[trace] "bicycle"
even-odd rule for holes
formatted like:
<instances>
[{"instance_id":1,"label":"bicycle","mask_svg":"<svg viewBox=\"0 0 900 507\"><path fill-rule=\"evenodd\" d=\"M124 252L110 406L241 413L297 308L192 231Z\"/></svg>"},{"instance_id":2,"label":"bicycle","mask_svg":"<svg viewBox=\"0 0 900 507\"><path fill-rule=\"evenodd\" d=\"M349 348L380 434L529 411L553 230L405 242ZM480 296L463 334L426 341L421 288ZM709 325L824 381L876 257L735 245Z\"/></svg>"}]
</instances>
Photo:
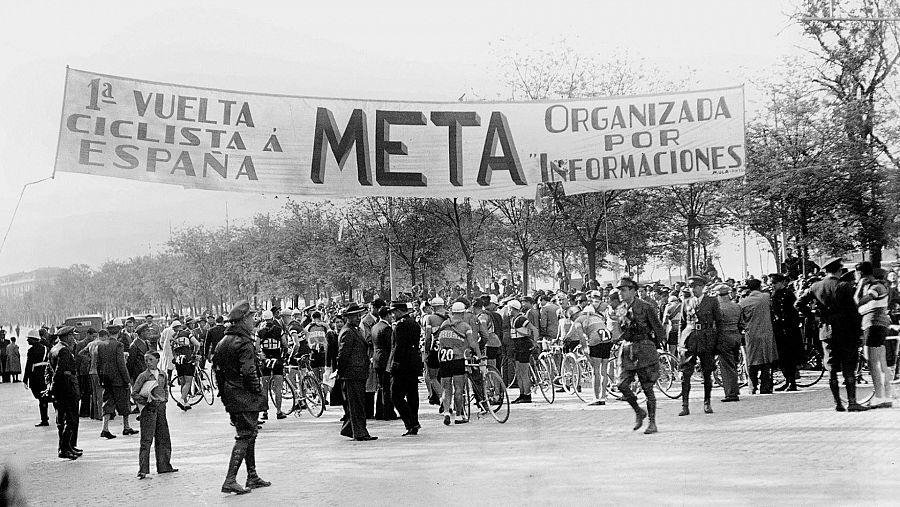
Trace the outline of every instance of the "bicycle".
<instances>
[{"instance_id":1,"label":"bicycle","mask_svg":"<svg viewBox=\"0 0 900 507\"><path fill-rule=\"evenodd\" d=\"M742 388L747 386L749 382L749 374L745 358L744 348L742 345L738 351L738 358L736 367L738 380L738 387ZM715 387L722 387L724 386L720 364L720 360L716 359L716 368L713 373L713 379ZM785 381L783 375L779 375L777 381L773 370L773 387ZM702 373L699 362L696 369L700 374L700 378L702 378Z\"/></svg>"},{"instance_id":2,"label":"bicycle","mask_svg":"<svg viewBox=\"0 0 900 507\"><path fill-rule=\"evenodd\" d=\"M197 367L196 363L198 356L194 356L190 361L194 363L196 370L191 383L185 404L189 406L193 406L197 404L202 400L211 406L214 402L216 396L210 376L204 369ZM182 398L182 386L185 379L176 373L171 379L169 383L169 387L171 398L181 404Z\"/></svg>"},{"instance_id":3,"label":"bicycle","mask_svg":"<svg viewBox=\"0 0 900 507\"><path fill-rule=\"evenodd\" d=\"M563 358L560 370L560 381L564 390L570 395L574 394L581 402L586 402L587 400L583 393L592 391L593 385L593 369L587 357L582 351L580 345L572 351L566 354Z\"/></svg>"},{"instance_id":4,"label":"bicycle","mask_svg":"<svg viewBox=\"0 0 900 507\"><path fill-rule=\"evenodd\" d=\"M857 367L855 374L857 403L864 404L870 401L874 396L874 384L865 378L864 373L868 373L868 360L865 347L861 345L858 349ZM841 397L843 403L847 405L848 401L844 392ZM871 379L871 374L868 375Z\"/></svg>"},{"instance_id":5,"label":"bicycle","mask_svg":"<svg viewBox=\"0 0 900 507\"><path fill-rule=\"evenodd\" d=\"M304 408L314 417L320 417L325 410L324 395L319 381L312 372L309 366L310 354L305 354L298 359L298 364L285 366L284 382L282 382L282 407L278 407L286 414L300 415L299 411ZM270 399L275 405L275 388L274 383L270 385L269 394ZM288 410L284 410L284 405L287 402L292 404ZM296 380L299 376L299 393Z\"/></svg>"},{"instance_id":6,"label":"bicycle","mask_svg":"<svg viewBox=\"0 0 900 507\"><path fill-rule=\"evenodd\" d=\"M545 338L540 340L540 344L542 352L538 355L538 360L543 362L547 366L550 378L555 387L561 387L561 366L564 359L562 341L559 339L547 339Z\"/></svg>"},{"instance_id":7,"label":"bicycle","mask_svg":"<svg viewBox=\"0 0 900 507\"><path fill-rule=\"evenodd\" d=\"M547 360L535 359L534 355L531 355L529 363L529 367L532 383L532 391L535 384L537 384L544 399L551 405L555 400L555 391L550 372L550 367ZM512 379L506 388L511 388L515 386L517 382L517 378L514 373Z\"/></svg>"},{"instance_id":8,"label":"bicycle","mask_svg":"<svg viewBox=\"0 0 900 507\"><path fill-rule=\"evenodd\" d=\"M475 389L471 375L474 368L480 368L483 380L485 406L483 411L479 411L477 415L479 418L485 411L496 421L502 424L508 420L510 411L510 403L507 391L503 381L499 373L481 363L466 363L466 383L463 407L466 419L470 418L472 401L474 397Z\"/></svg>"}]
</instances>

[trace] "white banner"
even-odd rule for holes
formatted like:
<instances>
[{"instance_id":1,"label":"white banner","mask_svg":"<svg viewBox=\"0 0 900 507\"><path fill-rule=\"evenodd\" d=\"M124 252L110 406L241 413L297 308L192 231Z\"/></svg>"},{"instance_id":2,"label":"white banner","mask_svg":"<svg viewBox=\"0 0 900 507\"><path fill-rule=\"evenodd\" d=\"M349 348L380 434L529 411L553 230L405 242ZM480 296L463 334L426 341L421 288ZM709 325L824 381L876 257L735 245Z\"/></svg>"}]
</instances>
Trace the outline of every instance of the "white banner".
<instances>
[{"instance_id":1,"label":"white banner","mask_svg":"<svg viewBox=\"0 0 900 507\"><path fill-rule=\"evenodd\" d=\"M186 188L324 197L393 196L419 197L534 198L537 183L562 182L567 193L692 183L739 177L745 172L743 87L647 96L528 102L408 102L321 98L229 91L145 81L68 69L55 170L179 185Z\"/></svg>"}]
</instances>

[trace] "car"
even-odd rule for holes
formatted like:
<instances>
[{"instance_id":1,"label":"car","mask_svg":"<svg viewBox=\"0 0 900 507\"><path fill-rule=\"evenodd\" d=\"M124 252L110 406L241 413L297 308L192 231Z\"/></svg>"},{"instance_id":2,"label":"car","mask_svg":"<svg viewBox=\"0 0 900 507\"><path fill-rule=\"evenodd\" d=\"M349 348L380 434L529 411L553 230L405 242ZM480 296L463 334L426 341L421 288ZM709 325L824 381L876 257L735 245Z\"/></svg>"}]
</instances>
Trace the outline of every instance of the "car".
<instances>
[{"instance_id":1,"label":"car","mask_svg":"<svg viewBox=\"0 0 900 507\"><path fill-rule=\"evenodd\" d=\"M78 334L84 334L90 327L97 331L105 328L105 322L102 316L98 314L91 315L85 315L66 318L63 324L65 326L73 326Z\"/></svg>"}]
</instances>

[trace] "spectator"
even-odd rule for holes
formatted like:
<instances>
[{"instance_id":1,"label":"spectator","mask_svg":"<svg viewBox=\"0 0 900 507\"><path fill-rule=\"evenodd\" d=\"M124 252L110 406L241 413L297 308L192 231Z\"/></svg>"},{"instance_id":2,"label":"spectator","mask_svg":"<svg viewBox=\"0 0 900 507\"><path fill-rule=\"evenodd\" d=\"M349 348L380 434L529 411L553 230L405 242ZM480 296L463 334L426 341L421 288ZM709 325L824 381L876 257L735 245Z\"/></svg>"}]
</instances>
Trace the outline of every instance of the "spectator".
<instances>
[{"instance_id":1,"label":"spectator","mask_svg":"<svg viewBox=\"0 0 900 507\"><path fill-rule=\"evenodd\" d=\"M774 343L771 312L771 298L769 294L761 292L761 281L756 279L749 279L745 284L750 293L740 301L741 315L739 326L745 335L746 361L752 389L752 394L772 394L773 390L772 373L772 364L777 358Z\"/></svg>"},{"instance_id":2,"label":"spectator","mask_svg":"<svg viewBox=\"0 0 900 507\"><path fill-rule=\"evenodd\" d=\"M149 473L149 461L150 447L155 442L156 469L159 474L176 472L179 470L172 467L170 462L172 450L169 429L166 416L166 403L168 396L166 377L158 368L159 362L159 353L155 351L146 353L143 359L147 366L146 370L137 375L132 391L132 397L141 408L140 413L141 434L139 456L139 471L137 475L139 479L144 479Z\"/></svg>"},{"instance_id":3,"label":"spectator","mask_svg":"<svg viewBox=\"0 0 900 507\"><path fill-rule=\"evenodd\" d=\"M21 372L21 362L19 350L16 341L16 337L10 337L10 343L6 346L7 358L7 373L12 377L12 382L16 383L19 382L19 375Z\"/></svg>"}]
</instances>

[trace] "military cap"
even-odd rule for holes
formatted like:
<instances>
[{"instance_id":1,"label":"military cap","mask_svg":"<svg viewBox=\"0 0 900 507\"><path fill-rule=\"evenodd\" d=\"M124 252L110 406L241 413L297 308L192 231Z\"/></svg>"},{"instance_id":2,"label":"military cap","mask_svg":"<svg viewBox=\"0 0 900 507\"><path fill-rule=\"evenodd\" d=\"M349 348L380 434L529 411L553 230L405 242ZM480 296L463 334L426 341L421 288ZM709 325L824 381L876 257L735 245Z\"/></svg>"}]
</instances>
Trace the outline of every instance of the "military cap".
<instances>
[{"instance_id":1,"label":"military cap","mask_svg":"<svg viewBox=\"0 0 900 507\"><path fill-rule=\"evenodd\" d=\"M226 322L236 322L241 320L251 313L249 302L246 300L242 300L235 304L228 314L225 318Z\"/></svg>"},{"instance_id":2,"label":"military cap","mask_svg":"<svg viewBox=\"0 0 900 507\"><path fill-rule=\"evenodd\" d=\"M143 333L145 331L149 330L150 328L149 324L145 323L143 323L135 328L135 332L139 334Z\"/></svg>"},{"instance_id":3,"label":"military cap","mask_svg":"<svg viewBox=\"0 0 900 507\"><path fill-rule=\"evenodd\" d=\"M762 284L761 280L757 279L749 279L745 281L745 287L749 290L753 291L754 290L760 290L762 286Z\"/></svg>"},{"instance_id":4,"label":"military cap","mask_svg":"<svg viewBox=\"0 0 900 507\"><path fill-rule=\"evenodd\" d=\"M690 286L699 285L704 286L708 284L707 278L699 275L695 275L687 278L688 285Z\"/></svg>"},{"instance_id":5,"label":"military cap","mask_svg":"<svg viewBox=\"0 0 900 507\"><path fill-rule=\"evenodd\" d=\"M843 262L843 257L833 257L826 261L822 268L826 271L834 271L834 268L842 266Z\"/></svg>"},{"instance_id":6,"label":"military cap","mask_svg":"<svg viewBox=\"0 0 900 507\"><path fill-rule=\"evenodd\" d=\"M397 315L405 315L413 311L412 310L407 302L401 301L392 301L390 307L391 311L395 311Z\"/></svg>"},{"instance_id":7,"label":"military cap","mask_svg":"<svg viewBox=\"0 0 900 507\"><path fill-rule=\"evenodd\" d=\"M784 275L779 273L774 273L769 275L769 279L770 283L774 284L775 283L786 282L788 278Z\"/></svg>"},{"instance_id":8,"label":"military cap","mask_svg":"<svg viewBox=\"0 0 900 507\"><path fill-rule=\"evenodd\" d=\"M716 292L720 295L727 295L731 293L731 287L723 283L724 284L718 284L715 288ZM676 300L677 302L677 297Z\"/></svg>"},{"instance_id":9,"label":"military cap","mask_svg":"<svg viewBox=\"0 0 900 507\"><path fill-rule=\"evenodd\" d=\"M75 328L72 326L63 326L58 328L56 332L51 335L53 336L62 337L71 334L77 334Z\"/></svg>"}]
</instances>

